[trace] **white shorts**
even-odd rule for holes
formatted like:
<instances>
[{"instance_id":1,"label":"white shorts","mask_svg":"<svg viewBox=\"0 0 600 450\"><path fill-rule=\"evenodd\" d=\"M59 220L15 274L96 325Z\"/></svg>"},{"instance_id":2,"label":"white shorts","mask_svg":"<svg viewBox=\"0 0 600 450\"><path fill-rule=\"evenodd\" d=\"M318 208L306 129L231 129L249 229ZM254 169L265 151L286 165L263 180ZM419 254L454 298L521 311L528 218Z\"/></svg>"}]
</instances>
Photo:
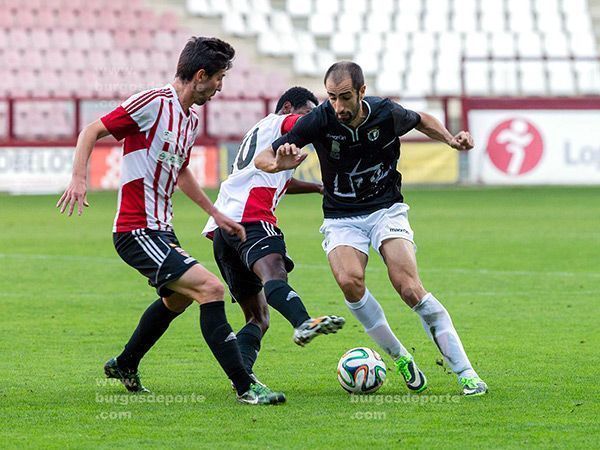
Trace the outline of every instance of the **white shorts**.
<instances>
[{"instance_id":1,"label":"white shorts","mask_svg":"<svg viewBox=\"0 0 600 450\"><path fill-rule=\"evenodd\" d=\"M366 216L342 218L326 218L319 231L324 235L322 246L327 255L338 246L350 246L368 255L370 245L379 253L383 241L392 238L401 238L409 241L414 244L413 237L414 233L409 224L408 215L409 205L402 203L397 203L389 208L376 211Z\"/></svg>"}]
</instances>

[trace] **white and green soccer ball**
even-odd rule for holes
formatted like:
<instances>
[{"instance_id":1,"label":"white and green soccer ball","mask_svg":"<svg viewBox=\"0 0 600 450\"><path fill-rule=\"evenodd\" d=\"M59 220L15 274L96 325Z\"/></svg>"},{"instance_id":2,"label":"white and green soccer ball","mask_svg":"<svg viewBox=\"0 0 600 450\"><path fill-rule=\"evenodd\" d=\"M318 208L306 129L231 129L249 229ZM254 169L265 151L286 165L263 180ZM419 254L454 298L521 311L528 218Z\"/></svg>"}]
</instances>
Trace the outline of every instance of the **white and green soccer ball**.
<instances>
[{"instance_id":1,"label":"white and green soccer ball","mask_svg":"<svg viewBox=\"0 0 600 450\"><path fill-rule=\"evenodd\" d=\"M352 394L366 394L376 392L383 384L386 377L386 366L380 355L375 351L369 348L363 347L358 347L348 350L341 358L337 367L338 380L343 389Z\"/></svg>"}]
</instances>

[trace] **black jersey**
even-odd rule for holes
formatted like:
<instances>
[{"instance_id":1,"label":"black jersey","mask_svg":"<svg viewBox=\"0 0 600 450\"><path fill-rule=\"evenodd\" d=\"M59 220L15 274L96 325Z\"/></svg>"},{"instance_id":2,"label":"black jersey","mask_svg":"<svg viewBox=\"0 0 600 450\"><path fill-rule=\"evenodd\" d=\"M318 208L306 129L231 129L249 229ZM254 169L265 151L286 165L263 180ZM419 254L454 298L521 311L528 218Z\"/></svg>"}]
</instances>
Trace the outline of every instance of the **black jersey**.
<instances>
[{"instance_id":1,"label":"black jersey","mask_svg":"<svg viewBox=\"0 0 600 450\"><path fill-rule=\"evenodd\" d=\"M403 201L401 190L401 175L397 170L397 165L400 155L400 137L419 124L421 118L416 112L409 110L390 100L378 97L365 97L363 101L367 109L367 117L355 130L338 120L332 107L328 101L323 103L306 115L299 119L291 131L275 141L271 146L275 150L284 143L292 143L301 148L311 142L314 146L319 158L324 189L323 208L325 218L335 218L365 215Z\"/></svg>"}]
</instances>

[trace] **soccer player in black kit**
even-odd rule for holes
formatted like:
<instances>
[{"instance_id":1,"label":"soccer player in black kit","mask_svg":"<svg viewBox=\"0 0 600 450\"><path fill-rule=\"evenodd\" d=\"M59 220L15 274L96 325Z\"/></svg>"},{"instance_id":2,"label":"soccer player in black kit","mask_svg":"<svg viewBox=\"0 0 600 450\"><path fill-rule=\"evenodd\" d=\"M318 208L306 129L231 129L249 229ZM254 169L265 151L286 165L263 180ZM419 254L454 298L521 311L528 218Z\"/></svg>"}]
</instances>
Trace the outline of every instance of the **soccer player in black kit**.
<instances>
[{"instance_id":1,"label":"soccer player in black kit","mask_svg":"<svg viewBox=\"0 0 600 450\"><path fill-rule=\"evenodd\" d=\"M449 366L457 376L464 395L471 396L484 395L488 387L473 369L447 311L434 295L424 289L418 274L412 230L408 220L408 209L401 193L401 175L396 169L400 154L400 136L414 129L459 151L472 149L473 143L470 133L463 131L454 136L434 117L426 113L407 110L398 104L380 97L365 97L364 75L359 65L344 60L329 67L324 79L328 100L298 121L290 132L275 141L255 159L256 167L267 172L276 172L297 167L307 156L300 149L310 143L314 144L320 163L324 189L323 209L325 218L320 231L324 235L323 248L327 255L334 276L345 296L347 306L355 317L360 321L371 338L392 357L399 373L403 376L408 388L414 392L423 392L428 383L411 355L392 332L381 306L365 285L365 273L370 245L380 254L388 269L390 281L405 303L418 314L426 332L436 345Z\"/></svg>"}]
</instances>

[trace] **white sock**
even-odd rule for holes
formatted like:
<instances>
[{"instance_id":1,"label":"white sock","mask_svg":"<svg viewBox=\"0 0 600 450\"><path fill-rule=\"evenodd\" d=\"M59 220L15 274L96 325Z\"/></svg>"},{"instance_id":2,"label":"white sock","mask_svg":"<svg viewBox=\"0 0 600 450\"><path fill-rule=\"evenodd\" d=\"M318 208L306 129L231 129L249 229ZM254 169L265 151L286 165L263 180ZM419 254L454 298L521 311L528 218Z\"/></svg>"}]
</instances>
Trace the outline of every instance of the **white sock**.
<instances>
[{"instance_id":1,"label":"white sock","mask_svg":"<svg viewBox=\"0 0 600 450\"><path fill-rule=\"evenodd\" d=\"M447 311L441 303L430 293L427 293L413 309L420 317L425 331L434 342L442 354L446 362L457 376L461 377L472 377L477 375L470 362L466 354L459 337L454 327L451 319Z\"/></svg>"},{"instance_id":2,"label":"white sock","mask_svg":"<svg viewBox=\"0 0 600 450\"><path fill-rule=\"evenodd\" d=\"M346 304L352 313L364 327L368 335L387 353L394 359L396 359L401 356L407 356L409 353L393 333L387 321L382 307L366 288L365 295L357 302L350 302L346 299Z\"/></svg>"}]
</instances>

